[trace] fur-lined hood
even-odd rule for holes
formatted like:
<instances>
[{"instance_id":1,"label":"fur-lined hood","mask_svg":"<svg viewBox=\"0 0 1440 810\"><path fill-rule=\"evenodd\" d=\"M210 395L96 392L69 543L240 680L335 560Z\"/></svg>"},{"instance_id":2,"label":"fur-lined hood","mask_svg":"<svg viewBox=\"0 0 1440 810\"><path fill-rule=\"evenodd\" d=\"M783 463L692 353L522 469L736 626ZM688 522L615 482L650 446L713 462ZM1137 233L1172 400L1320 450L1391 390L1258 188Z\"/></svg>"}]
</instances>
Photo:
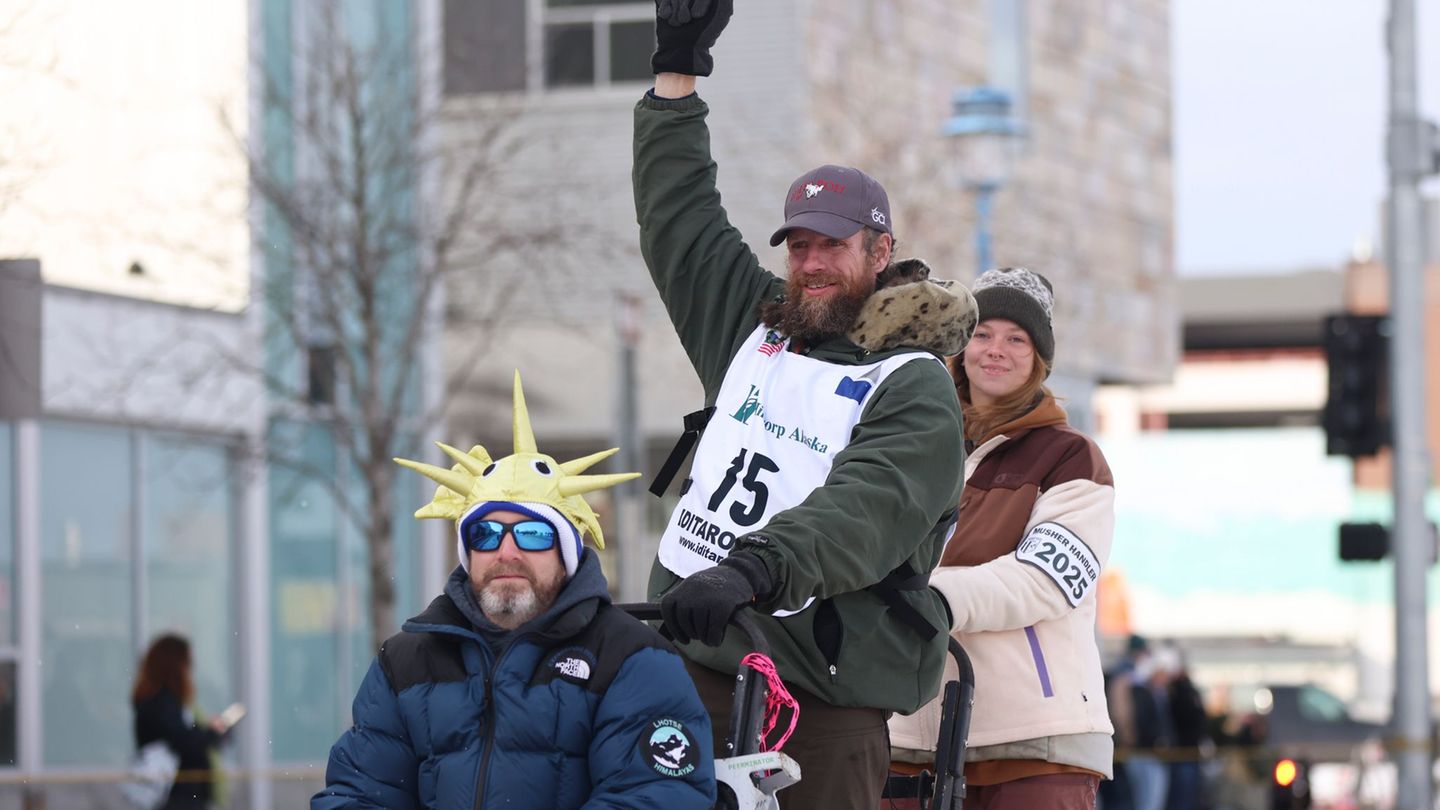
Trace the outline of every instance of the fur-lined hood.
<instances>
[{"instance_id":1,"label":"fur-lined hood","mask_svg":"<svg viewBox=\"0 0 1440 810\"><path fill-rule=\"evenodd\" d=\"M929 278L931 270L925 261L911 257L892 264L877 277L877 290L865 304L847 337L857 345L871 353L902 347L924 348L944 356L959 354L964 349L978 321L978 305L968 289L954 281Z\"/></svg>"}]
</instances>

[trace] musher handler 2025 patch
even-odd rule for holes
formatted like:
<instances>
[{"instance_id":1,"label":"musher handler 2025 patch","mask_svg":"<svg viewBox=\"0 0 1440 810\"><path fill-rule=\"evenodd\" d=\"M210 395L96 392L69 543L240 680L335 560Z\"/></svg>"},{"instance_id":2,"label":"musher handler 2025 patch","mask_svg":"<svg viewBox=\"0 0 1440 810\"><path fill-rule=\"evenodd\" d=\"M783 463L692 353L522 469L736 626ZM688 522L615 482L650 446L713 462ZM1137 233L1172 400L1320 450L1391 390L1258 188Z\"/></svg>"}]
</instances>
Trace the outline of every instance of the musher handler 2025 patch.
<instances>
[{"instance_id":1,"label":"musher handler 2025 patch","mask_svg":"<svg viewBox=\"0 0 1440 810\"><path fill-rule=\"evenodd\" d=\"M1076 607L1093 588L1100 574L1100 565L1093 551L1073 533L1058 523L1044 522L1033 527L1018 546L1015 553L1018 559L1036 566L1057 585L1071 606Z\"/></svg>"}]
</instances>

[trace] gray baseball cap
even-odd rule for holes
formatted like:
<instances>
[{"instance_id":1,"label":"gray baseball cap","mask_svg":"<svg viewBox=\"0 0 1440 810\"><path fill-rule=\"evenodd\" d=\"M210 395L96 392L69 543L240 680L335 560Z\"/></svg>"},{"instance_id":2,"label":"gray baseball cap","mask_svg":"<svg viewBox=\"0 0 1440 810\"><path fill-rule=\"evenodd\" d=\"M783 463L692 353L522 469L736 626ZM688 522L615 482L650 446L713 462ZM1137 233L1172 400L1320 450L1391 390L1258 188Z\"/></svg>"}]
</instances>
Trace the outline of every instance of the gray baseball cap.
<instances>
[{"instance_id":1,"label":"gray baseball cap","mask_svg":"<svg viewBox=\"0 0 1440 810\"><path fill-rule=\"evenodd\" d=\"M888 196L880 183L866 173L854 168L828 164L804 173L791 184L784 208L785 224L771 236L770 246L779 245L791 229L800 228L811 230L836 239L847 239L865 225L893 236Z\"/></svg>"}]
</instances>

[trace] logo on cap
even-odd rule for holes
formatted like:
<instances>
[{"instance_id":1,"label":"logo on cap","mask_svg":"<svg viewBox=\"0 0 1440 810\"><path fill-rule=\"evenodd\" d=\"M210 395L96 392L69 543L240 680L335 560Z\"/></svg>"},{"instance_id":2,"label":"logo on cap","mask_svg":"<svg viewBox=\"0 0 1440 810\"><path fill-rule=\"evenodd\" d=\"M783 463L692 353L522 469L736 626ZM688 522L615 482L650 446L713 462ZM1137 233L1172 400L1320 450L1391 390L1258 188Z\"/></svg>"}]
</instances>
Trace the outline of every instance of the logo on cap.
<instances>
[{"instance_id":1,"label":"logo on cap","mask_svg":"<svg viewBox=\"0 0 1440 810\"><path fill-rule=\"evenodd\" d=\"M807 229L835 239L848 239L861 227L871 227L886 233L893 233L889 219L891 211L888 199L882 186L870 176L855 168L828 164L807 172L792 182L784 208L785 222L770 238L772 247L781 243L790 230Z\"/></svg>"}]
</instances>

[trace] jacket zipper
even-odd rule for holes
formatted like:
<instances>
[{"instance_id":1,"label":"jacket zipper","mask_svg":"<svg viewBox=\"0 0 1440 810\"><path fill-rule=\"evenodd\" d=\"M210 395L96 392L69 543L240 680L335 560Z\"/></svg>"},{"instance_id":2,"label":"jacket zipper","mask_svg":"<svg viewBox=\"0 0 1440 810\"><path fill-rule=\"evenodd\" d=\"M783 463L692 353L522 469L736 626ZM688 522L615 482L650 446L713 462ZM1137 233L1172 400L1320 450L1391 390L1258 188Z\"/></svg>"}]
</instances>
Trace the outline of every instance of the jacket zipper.
<instances>
[{"instance_id":1,"label":"jacket zipper","mask_svg":"<svg viewBox=\"0 0 1440 810\"><path fill-rule=\"evenodd\" d=\"M484 790L487 778L489 756L493 749L495 729L495 714L493 688L493 682L500 671L503 660L513 646L522 639L518 637L511 640L496 659L491 671L485 678L485 706L486 728L479 770L477 777L476 794L474 806L475 810L483 810L484 802Z\"/></svg>"},{"instance_id":2,"label":"jacket zipper","mask_svg":"<svg viewBox=\"0 0 1440 810\"><path fill-rule=\"evenodd\" d=\"M494 736L495 714L493 703L493 677L487 676L485 680L485 693L486 707L485 712L486 728L476 786L475 810L483 810L484 802L484 792L487 774L489 757L493 746Z\"/></svg>"},{"instance_id":3,"label":"jacket zipper","mask_svg":"<svg viewBox=\"0 0 1440 810\"><path fill-rule=\"evenodd\" d=\"M844 629L832 600L824 599L816 606L812 629L816 646L826 661L830 682L838 684L838 662L843 641Z\"/></svg>"}]
</instances>

